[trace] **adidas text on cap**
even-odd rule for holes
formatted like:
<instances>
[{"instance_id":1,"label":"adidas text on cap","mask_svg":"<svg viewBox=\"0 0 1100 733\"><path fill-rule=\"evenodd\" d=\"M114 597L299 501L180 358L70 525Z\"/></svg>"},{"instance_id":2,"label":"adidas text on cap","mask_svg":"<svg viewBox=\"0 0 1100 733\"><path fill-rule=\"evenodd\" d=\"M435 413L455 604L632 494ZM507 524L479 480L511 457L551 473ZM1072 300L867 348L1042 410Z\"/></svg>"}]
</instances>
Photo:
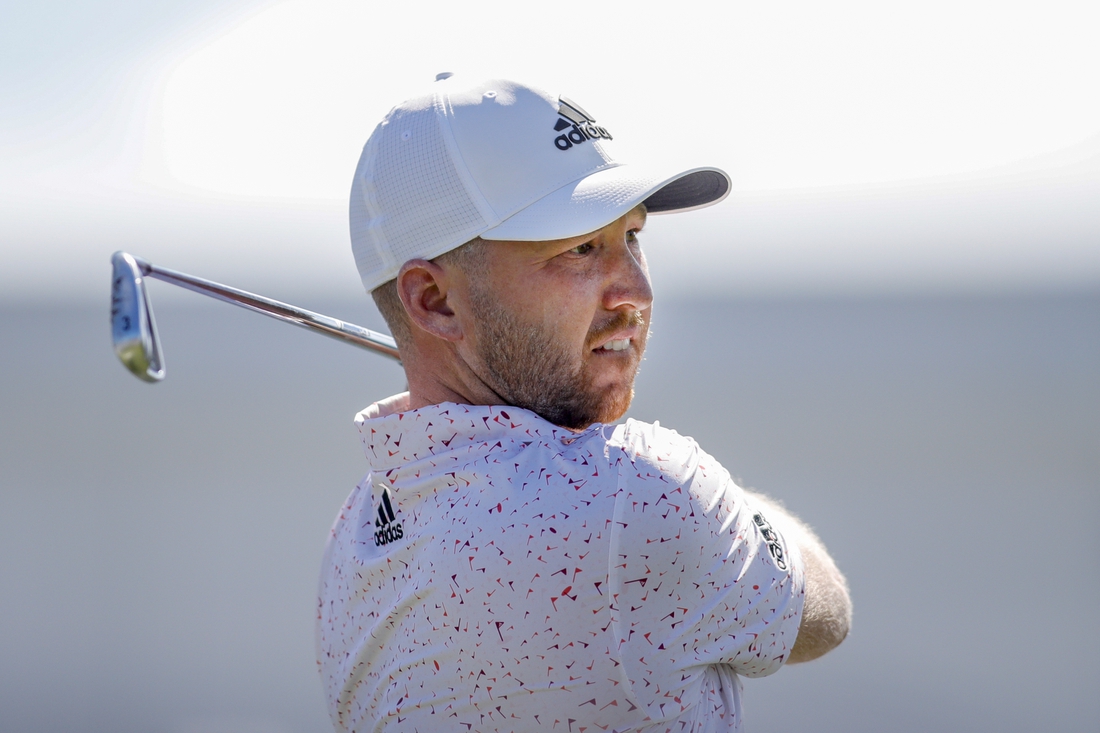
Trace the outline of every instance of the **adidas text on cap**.
<instances>
[{"instance_id":1,"label":"adidas text on cap","mask_svg":"<svg viewBox=\"0 0 1100 733\"><path fill-rule=\"evenodd\" d=\"M728 175L714 167L658 172L614 161L609 151L613 128L605 127L577 103L516 82L495 79L472 85L452 76L436 82L428 93L396 106L374 130L364 148L353 181L349 209L352 248L364 286L369 291L395 277L405 261L417 258L432 259L477 237L494 240L547 241L582 235L603 228L643 202L650 213L686 211L722 201L731 189Z\"/></svg>"}]
</instances>

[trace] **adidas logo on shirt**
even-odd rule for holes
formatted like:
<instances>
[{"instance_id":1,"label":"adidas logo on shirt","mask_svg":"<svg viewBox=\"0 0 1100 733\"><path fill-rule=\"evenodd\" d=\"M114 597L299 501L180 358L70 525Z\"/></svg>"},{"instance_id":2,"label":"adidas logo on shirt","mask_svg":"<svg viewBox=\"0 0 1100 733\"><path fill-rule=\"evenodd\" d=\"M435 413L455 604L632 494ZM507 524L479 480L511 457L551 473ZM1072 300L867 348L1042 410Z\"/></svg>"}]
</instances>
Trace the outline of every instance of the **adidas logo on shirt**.
<instances>
[{"instance_id":1,"label":"adidas logo on shirt","mask_svg":"<svg viewBox=\"0 0 1100 733\"><path fill-rule=\"evenodd\" d=\"M555 146L560 150L567 150L588 140L592 140L601 138L611 140L612 136L606 129L595 125L595 118L592 117L578 105L565 97L559 97L559 118L554 127L555 131L563 133L554 139Z\"/></svg>"},{"instance_id":2,"label":"adidas logo on shirt","mask_svg":"<svg viewBox=\"0 0 1100 733\"><path fill-rule=\"evenodd\" d=\"M403 526L401 522L397 522L391 500L390 487L383 483L383 489L375 523L376 530L375 535L375 545L380 547L403 538Z\"/></svg>"}]
</instances>

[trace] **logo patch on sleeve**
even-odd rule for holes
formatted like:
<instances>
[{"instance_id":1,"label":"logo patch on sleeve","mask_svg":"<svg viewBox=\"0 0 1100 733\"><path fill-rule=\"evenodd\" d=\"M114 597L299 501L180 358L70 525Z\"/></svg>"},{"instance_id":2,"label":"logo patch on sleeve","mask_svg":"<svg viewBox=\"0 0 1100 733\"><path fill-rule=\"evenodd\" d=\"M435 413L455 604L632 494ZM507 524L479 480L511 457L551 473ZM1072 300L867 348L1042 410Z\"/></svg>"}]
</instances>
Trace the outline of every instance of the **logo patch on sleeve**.
<instances>
[{"instance_id":1,"label":"logo patch on sleeve","mask_svg":"<svg viewBox=\"0 0 1100 733\"><path fill-rule=\"evenodd\" d=\"M782 570L787 570L786 554L782 544L782 538L772 527L760 512L753 515L753 520L759 529L766 542L770 553L777 567Z\"/></svg>"}]
</instances>

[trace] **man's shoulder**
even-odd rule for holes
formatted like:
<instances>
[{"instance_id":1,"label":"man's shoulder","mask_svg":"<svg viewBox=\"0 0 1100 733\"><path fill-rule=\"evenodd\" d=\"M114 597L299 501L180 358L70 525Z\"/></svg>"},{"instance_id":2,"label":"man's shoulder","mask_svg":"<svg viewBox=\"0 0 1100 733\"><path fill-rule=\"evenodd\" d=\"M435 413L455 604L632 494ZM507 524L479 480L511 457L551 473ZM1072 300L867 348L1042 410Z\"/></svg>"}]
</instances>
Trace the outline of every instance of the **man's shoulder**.
<instances>
[{"instance_id":1,"label":"man's shoulder","mask_svg":"<svg viewBox=\"0 0 1100 733\"><path fill-rule=\"evenodd\" d=\"M627 418L626 421L616 426L609 439L609 443L643 459L658 456L663 459L677 455L694 455L702 450L693 438L683 435L672 429L664 427L658 422L649 423Z\"/></svg>"},{"instance_id":2,"label":"man's shoulder","mask_svg":"<svg viewBox=\"0 0 1100 733\"><path fill-rule=\"evenodd\" d=\"M630 419L617 426L609 441L609 446L622 450L634 469L626 477L646 480L656 478L677 483L683 483L711 476L718 478L729 477L718 461L704 451L694 439L662 426L657 422L650 423Z\"/></svg>"}]
</instances>

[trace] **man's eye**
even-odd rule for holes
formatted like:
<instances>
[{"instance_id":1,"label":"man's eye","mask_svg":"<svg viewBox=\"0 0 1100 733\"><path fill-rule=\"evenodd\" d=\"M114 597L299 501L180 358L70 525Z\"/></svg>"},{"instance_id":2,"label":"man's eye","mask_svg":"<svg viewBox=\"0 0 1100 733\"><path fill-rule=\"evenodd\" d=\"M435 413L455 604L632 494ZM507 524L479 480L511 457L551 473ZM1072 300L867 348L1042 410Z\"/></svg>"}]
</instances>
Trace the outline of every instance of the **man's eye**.
<instances>
[{"instance_id":1,"label":"man's eye","mask_svg":"<svg viewBox=\"0 0 1100 733\"><path fill-rule=\"evenodd\" d=\"M594 246L591 242L587 242L568 250L569 253L574 254L582 255L586 254L592 250Z\"/></svg>"}]
</instances>

